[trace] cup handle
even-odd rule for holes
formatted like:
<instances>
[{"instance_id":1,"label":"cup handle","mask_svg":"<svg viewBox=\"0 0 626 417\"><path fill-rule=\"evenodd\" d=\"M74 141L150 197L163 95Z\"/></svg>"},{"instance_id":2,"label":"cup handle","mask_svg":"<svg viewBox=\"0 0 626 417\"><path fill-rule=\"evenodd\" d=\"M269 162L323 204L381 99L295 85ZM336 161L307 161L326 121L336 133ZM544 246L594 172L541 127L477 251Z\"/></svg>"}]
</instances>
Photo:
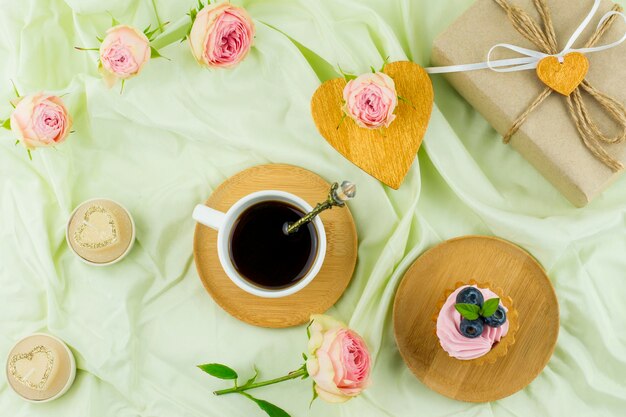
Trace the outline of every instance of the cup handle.
<instances>
[{"instance_id":1,"label":"cup handle","mask_svg":"<svg viewBox=\"0 0 626 417\"><path fill-rule=\"evenodd\" d=\"M206 226L219 231L223 224L226 215L222 212L211 208L204 205L197 205L194 210L192 216L194 220Z\"/></svg>"}]
</instances>

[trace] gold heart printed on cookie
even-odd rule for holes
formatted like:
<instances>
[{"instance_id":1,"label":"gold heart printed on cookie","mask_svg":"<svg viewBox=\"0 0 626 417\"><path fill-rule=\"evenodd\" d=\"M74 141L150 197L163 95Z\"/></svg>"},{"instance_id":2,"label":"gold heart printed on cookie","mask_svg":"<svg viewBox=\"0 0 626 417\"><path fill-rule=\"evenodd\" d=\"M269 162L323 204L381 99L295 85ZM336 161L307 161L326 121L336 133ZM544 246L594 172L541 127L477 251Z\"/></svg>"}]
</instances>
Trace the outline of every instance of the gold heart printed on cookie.
<instances>
[{"instance_id":1,"label":"gold heart printed on cookie","mask_svg":"<svg viewBox=\"0 0 626 417\"><path fill-rule=\"evenodd\" d=\"M118 229L117 224L113 216L108 210L103 207L98 205L93 205L85 212L82 223L74 233L74 241L82 247L90 249L102 249L110 246L116 242L118 237Z\"/></svg>"},{"instance_id":2,"label":"gold heart printed on cookie","mask_svg":"<svg viewBox=\"0 0 626 417\"><path fill-rule=\"evenodd\" d=\"M33 348L30 352L12 355L9 361L9 372L18 382L32 389L40 391L44 390L49 377L52 371L54 364L54 357L51 351L42 345L40 345ZM46 359L44 373L39 378L35 378L35 383L30 379L34 376L36 377L37 370L32 362L37 355L44 355ZM30 364L25 363L30 362Z\"/></svg>"}]
</instances>

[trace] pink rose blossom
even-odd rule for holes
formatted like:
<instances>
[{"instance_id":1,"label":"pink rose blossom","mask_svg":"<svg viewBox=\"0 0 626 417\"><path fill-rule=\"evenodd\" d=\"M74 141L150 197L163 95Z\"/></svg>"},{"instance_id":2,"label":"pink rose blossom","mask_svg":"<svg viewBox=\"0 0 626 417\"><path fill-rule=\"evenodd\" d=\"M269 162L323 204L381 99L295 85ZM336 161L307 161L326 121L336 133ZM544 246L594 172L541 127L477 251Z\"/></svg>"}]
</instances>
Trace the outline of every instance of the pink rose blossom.
<instances>
[{"instance_id":1,"label":"pink rose blossom","mask_svg":"<svg viewBox=\"0 0 626 417\"><path fill-rule=\"evenodd\" d=\"M22 97L15 102L16 106L10 118L11 129L17 137L24 145L29 150L38 147L50 147L64 142L71 128L72 120L63 102L59 97L42 93L38 93L31 95Z\"/></svg>"},{"instance_id":2,"label":"pink rose blossom","mask_svg":"<svg viewBox=\"0 0 626 417\"><path fill-rule=\"evenodd\" d=\"M208 5L198 12L189 35L189 40L192 52L198 62L211 68L226 68L235 66L245 58L251 47L255 32L254 24L246 11L229 3L219 3Z\"/></svg>"},{"instance_id":3,"label":"pink rose blossom","mask_svg":"<svg viewBox=\"0 0 626 417\"><path fill-rule=\"evenodd\" d=\"M398 103L398 98L394 81L387 75L381 72L364 74L348 82L343 91L344 104L343 111L349 116L361 127L371 129L377 129L383 127L388 127L395 118L394 111Z\"/></svg>"},{"instance_id":4,"label":"pink rose blossom","mask_svg":"<svg viewBox=\"0 0 626 417\"><path fill-rule=\"evenodd\" d=\"M360 394L362 390L368 387L371 368L371 359L367 346L361 337L342 323L330 317L322 315L314 315L310 326L309 355L306 365L307 371L315 383L315 390L319 397L328 402L337 403L344 402Z\"/></svg>"},{"instance_id":5,"label":"pink rose blossom","mask_svg":"<svg viewBox=\"0 0 626 417\"><path fill-rule=\"evenodd\" d=\"M151 51L149 41L145 34L132 27L125 25L119 25L111 28L107 31L100 48L100 59L101 65L100 70L106 83L110 87L114 85L117 79L127 79L139 74L145 64L150 59Z\"/></svg>"}]
</instances>

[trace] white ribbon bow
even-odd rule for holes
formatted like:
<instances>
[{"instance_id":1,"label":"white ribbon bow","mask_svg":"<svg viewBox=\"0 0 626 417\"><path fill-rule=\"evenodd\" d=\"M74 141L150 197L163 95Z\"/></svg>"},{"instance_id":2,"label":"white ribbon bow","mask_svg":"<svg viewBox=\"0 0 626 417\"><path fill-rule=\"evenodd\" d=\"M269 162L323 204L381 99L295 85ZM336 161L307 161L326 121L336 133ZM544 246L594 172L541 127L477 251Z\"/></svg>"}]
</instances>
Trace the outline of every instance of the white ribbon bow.
<instances>
[{"instance_id":1,"label":"white ribbon bow","mask_svg":"<svg viewBox=\"0 0 626 417\"><path fill-rule=\"evenodd\" d=\"M498 44L492 47L489 51L486 62L438 67L434 67L426 68L427 73L434 74L460 72L490 69L496 72L511 72L528 70L537 68L539 62L546 57L553 56L559 59L559 62L563 63L563 57L568 54L573 52L577 52L585 54L603 51L616 47L626 41L626 32L622 38L615 42L609 44L587 48L573 48L574 44L590 23L600 6L602 0L595 0L594 4L590 12L570 38L565 47L560 53L553 55L505 43ZM511 50L525 56L520 58L505 59L492 61L491 56L497 48L503 48ZM616 11L610 11L603 16L598 25L598 28L603 25L605 21L615 15L620 15L626 23L626 15Z\"/></svg>"}]
</instances>

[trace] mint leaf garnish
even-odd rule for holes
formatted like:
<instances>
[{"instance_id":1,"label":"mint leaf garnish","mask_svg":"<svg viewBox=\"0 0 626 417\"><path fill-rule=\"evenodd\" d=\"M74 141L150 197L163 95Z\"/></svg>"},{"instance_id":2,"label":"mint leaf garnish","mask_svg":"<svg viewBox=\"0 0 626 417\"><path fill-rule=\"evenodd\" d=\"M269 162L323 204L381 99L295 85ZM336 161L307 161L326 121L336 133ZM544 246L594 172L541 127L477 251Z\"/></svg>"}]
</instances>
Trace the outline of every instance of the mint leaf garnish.
<instances>
[{"instance_id":1,"label":"mint leaf garnish","mask_svg":"<svg viewBox=\"0 0 626 417\"><path fill-rule=\"evenodd\" d=\"M459 303L455 304L455 308L465 319L470 320L476 320L479 318L480 310L481 310L479 306L472 304Z\"/></svg>"},{"instance_id":2,"label":"mint leaf garnish","mask_svg":"<svg viewBox=\"0 0 626 417\"><path fill-rule=\"evenodd\" d=\"M480 311L480 315L483 317L487 318L492 316L497 310L500 302L500 298L491 298L493 299L486 300L483 305L481 310Z\"/></svg>"}]
</instances>

